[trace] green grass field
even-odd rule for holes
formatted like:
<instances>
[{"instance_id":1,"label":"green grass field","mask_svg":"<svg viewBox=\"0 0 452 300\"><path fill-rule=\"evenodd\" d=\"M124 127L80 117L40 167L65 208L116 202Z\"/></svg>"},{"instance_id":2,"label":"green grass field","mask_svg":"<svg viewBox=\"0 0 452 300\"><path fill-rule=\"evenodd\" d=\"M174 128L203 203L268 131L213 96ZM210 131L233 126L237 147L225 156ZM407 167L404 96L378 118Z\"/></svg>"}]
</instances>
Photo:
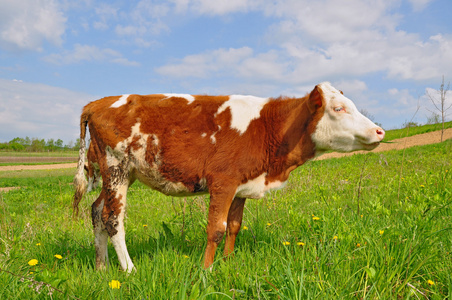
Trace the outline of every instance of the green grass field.
<instances>
[{"instance_id":1,"label":"green grass field","mask_svg":"<svg viewBox=\"0 0 452 300\"><path fill-rule=\"evenodd\" d=\"M384 141L389 141L400 138L407 137L429 132L441 130L442 126L442 124L433 124L429 125L426 125L408 128L410 129L408 131L407 128L396 129L392 130L387 130L386 133ZM445 129L452 128L452 121L451 122L447 122L443 125Z\"/></svg>"},{"instance_id":2,"label":"green grass field","mask_svg":"<svg viewBox=\"0 0 452 300\"><path fill-rule=\"evenodd\" d=\"M0 151L0 156L4 156L25 157L78 157L78 151L65 151L45 152L28 152L8 151Z\"/></svg>"},{"instance_id":3,"label":"green grass field","mask_svg":"<svg viewBox=\"0 0 452 300\"><path fill-rule=\"evenodd\" d=\"M321 161L311 161L294 171L286 188L269 194L262 200L247 200L242 230L239 234L234 256L224 262L219 249L212 271L202 269L203 255L206 239L205 232L208 197L182 198L167 197L136 183L129 190L126 224L126 238L129 251L137 269L136 274L128 275L121 271L113 248L109 244L110 268L102 273L95 270L90 206L99 191L87 194L80 205L81 215L74 221L71 207L73 170L0 172L0 186L19 186L23 188L0 194L0 299L428 299L452 299L452 293L452 153L452 140L443 143L378 154L368 154Z\"/></svg>"}]
</instances>

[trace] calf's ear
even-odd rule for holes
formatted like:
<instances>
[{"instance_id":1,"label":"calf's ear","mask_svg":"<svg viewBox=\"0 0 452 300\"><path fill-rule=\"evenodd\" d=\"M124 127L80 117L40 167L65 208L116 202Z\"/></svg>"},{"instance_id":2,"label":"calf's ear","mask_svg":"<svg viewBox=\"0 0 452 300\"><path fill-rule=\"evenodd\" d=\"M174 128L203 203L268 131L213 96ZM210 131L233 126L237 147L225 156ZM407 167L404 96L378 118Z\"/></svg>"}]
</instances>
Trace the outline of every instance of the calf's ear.
<instances>
[{"instance_id":1,"label":"calf's ear","mask_svg":"<svg viewBox=\"0 0 452 300\"><path fill-rule=\"evenodd\" d=\"M319 86L316 86L310 94L309 96L308 103L308 107L311 113L314 113L318 109L323 106L323 102L322 99L323 97Z\"/></svg>"}]
</instances>

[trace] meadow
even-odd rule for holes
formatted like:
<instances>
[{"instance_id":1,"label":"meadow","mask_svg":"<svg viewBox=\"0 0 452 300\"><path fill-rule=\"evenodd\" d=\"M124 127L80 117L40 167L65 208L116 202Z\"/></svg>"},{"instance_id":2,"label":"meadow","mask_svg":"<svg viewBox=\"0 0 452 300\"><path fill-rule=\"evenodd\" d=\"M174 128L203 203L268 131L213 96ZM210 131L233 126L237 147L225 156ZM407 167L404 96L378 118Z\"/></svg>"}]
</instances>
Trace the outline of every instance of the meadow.
<instances>
[{"instance_id":1,"label":"meadow","mask_svg":"<svg viewBox=\"0 0 452 300\"><path fill-rule=\"evenodd\" d=\"M223 261L221 244L211 271L202 269L204 247L206 243L205 227L209 197L176 198L166 197L136 182L129 190L126 224L126 238L129 251L137 269L136 273L129 275L121 271L113 247L109 245L110 266L107 271L96 271L94 265L95 252L89 208L100 190L87 194L81 204L79 217L72 219L73 177L75 170L59 170L0 172L0 187L17 186L22 188L0 193L0 299L452 299L452 163L452 139L439 144L415 147L401 151L361 154L343 158L309 162L294 171L286 188L269 194L261 200L248 200L245 207L244 220L233 257Z\"/></svg>"}]
</instances>

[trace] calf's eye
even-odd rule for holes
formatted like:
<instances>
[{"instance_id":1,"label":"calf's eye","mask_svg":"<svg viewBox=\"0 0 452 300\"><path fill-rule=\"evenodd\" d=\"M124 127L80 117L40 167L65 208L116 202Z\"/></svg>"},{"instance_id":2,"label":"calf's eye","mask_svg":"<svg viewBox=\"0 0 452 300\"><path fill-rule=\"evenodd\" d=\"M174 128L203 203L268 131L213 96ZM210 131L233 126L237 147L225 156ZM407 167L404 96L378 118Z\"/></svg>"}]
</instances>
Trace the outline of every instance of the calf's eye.
<instances>
[{"instance_id":1,"label":"calf's eye","mask_svg":"<svg viewBox=\"0 0 452 300\"><path fill-rule=\"evenodd\" d=\"M340 112L344 111L344 108L341 106L337 107L335 107L334 110L336 112Z\"/></svg>"}]
</instances>

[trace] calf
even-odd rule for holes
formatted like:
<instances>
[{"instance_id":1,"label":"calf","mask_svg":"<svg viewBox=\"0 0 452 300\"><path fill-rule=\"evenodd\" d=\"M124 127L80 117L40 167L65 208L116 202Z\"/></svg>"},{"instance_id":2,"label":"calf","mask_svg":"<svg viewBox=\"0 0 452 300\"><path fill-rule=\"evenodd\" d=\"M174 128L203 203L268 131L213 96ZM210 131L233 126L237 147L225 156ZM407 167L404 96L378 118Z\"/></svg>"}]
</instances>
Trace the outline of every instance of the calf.
<instances>
[{"instance_id":1,"label":"calf","mask_svg":"<svg viewBox=\"0 0 452 300\"><path fill-rule=\"evenodd\" d=\"M347 152L364 149L371 150L378 146L384 137L384 131L360 113L352 102L328 83L320 83L312 91L303 98L263 98L236 95L226 96L187 95L183 94L127 95L104 98L90 103L84 107L81 117L80 152L77 173L74 180L76 191L73 204L74 210L78 212L78 204L86 189L86 180L83 174L86 126L89 127L92 147L96 155L103 181L101 193L92 206L92 219L94 230L97 268L105 268L107 253L107 242L110 237L123 270L130 272L135 268L127 250L125 241L124 216L128 187L137 179L154 189L171 196L185 196L210 193L204 268L213 264L216 248L226 233L224 253L225 257L233 251L236 238L241 226L245 198L261 199L267 191L283 187L292 171L310 159L328 150Z\"/></svg>"}]
</instances>

